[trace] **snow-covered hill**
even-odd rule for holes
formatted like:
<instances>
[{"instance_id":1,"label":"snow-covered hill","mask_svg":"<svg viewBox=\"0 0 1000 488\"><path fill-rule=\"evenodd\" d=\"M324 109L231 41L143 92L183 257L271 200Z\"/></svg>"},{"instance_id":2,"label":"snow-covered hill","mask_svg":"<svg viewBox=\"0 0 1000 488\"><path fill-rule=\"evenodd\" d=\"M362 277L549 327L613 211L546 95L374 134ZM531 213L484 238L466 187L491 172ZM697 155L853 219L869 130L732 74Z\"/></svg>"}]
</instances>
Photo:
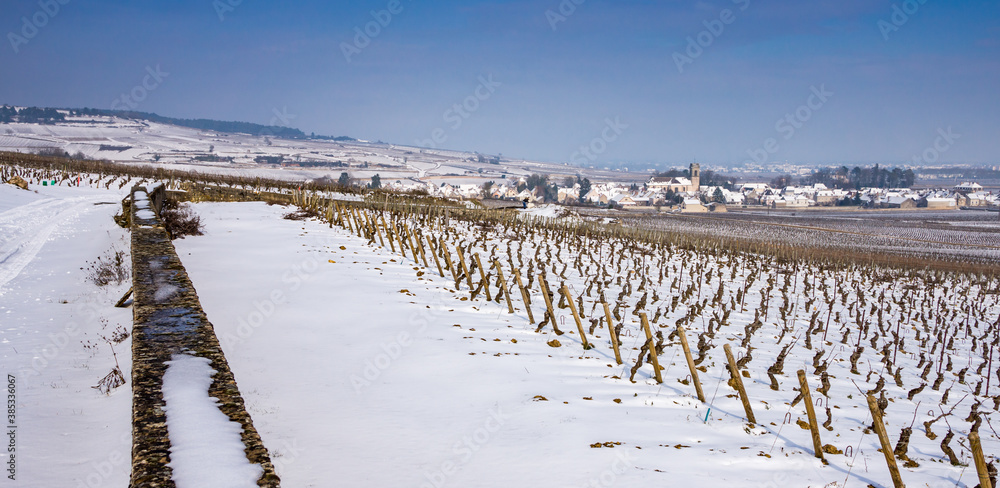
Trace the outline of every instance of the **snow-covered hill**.
<instances>
[{"instance_id":1,"label":"snow-covered hill","mask_svg":"<svg viewBox=\"0 0 1000 488\"><path fill-rule=\"evenodd\" d=\"M289 139L233 133L210 132L144 120L136 120L110 116L74 116L67 113L65 120L54 124L0 123L0 151L37 152L44 150L61 150L73 155L82 154L85 158L131 163L164 164L179 169L196 169L200 171L253 173L269 177L294 180L328 177L336 179L344 172L359 180L379 174L384 183L396 181L465 184L520 177L536 173L560 177L581 174L597 180L641 179L644 175L585 169L573 166L504 158L495 164L474 153L358 141L336 141L317 139Z\"/></svg>"}]
</instances>

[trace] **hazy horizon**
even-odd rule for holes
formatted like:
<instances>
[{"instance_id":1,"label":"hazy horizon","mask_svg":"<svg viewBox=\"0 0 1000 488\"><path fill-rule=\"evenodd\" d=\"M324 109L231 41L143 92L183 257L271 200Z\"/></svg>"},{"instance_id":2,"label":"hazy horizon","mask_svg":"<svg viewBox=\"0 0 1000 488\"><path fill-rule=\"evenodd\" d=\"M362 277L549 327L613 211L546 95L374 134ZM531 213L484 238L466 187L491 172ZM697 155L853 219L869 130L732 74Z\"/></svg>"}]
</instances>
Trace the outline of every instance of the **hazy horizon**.
<instances>
[{"instance_id":1,"label":"hazy horizon","mask_svg":"<svg viewBox=\"0 0 1000 488\"><path fill-rule=\"evenodd\" d=\"M729 166L755 160L813 164L996 164L1000 141L1000 100L995 87L1000 76L1000 6L993 2L861 1L802 3L723 0L660 4L656 2L606 2L597 0L440 2L428 5L408 1L312 2L261 5L240 0L180 1L164 5L101 1L46 0L8 3L1 26L7 43L0 50L0 62L12 76L0 78L0 104L135 110L180 118L207 118L289 126L311 133L496 154L512 157L599 167L611 164L712 165Z\"/></svg>"}]
</instances>

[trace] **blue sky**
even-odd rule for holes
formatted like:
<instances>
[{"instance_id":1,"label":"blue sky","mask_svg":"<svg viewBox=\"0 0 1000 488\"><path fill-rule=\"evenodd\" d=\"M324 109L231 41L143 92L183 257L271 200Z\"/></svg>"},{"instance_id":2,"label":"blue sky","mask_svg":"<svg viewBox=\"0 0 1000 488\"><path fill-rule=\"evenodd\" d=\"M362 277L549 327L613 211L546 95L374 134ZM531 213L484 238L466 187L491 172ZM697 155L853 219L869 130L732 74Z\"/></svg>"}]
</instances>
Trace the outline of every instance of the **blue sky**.
<instances>
[{"instance_id":1,"label":"blue sky","mask_svg":"<svg viewBox=\"0 0 1000 488\"><path fill-rule=\"evenodd\" d=\"M137 93L143 99L127 101L137 110L178 117L238 120L291 126L310 132L408 144L428 141L437 146L517 157L600 166L610 162L739 164L751 160L809 163L1000 163L1000 2L925 0L766 1L761 0L663 1L450 1L265 2L250 0L131 2L63 0L1 0L0 29L6 36L0 51L0 104L108 108L124 94Z\"/></svg>"}]
</instances>

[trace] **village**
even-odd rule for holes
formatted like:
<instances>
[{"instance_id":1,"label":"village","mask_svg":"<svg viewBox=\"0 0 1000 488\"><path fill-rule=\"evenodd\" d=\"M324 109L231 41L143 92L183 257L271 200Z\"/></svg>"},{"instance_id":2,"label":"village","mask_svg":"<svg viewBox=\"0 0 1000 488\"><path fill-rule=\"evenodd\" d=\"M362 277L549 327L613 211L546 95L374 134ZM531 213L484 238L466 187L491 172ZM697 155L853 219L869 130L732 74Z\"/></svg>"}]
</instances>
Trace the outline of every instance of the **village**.
<instances>
[{"instance_id":1,"label":"village","mask_svg":"<svg viewBox=\"0 0 1000 488\"><path fill-rule=\"evenodd\" d=\"M503 178L482 184L472 183L460 184L398 180L378 183L381 187L401 191L424 191L433 196L452 199L486 201L502 201L529 206L546 203L576 206L582 205L621 210L696 213L725 212L733 208L798 209L820 208L903 209L954 210L960 209L997 210L1000 206L1000 196L975 182L963 182L951 188L923 189L899 188L862 188L858 190L831 188L822 183L773 187L768 183L746 183L731 185L701 185L701 168L694 162L685 174L690 176L652 176L643 184L614 182L594 183L579 177L568 177L561 181L550 181L547 177L535 175L518 178Z\"/></svg>"}]
</instances>

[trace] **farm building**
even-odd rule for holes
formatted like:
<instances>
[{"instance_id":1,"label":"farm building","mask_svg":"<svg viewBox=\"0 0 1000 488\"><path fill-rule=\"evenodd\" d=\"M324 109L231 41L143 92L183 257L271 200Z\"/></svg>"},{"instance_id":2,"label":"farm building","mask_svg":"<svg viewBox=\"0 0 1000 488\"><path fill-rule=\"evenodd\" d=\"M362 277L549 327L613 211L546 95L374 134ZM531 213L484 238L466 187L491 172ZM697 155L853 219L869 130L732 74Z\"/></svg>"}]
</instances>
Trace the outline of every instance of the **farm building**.
<instances>
[{"instance_id":1,"label":"farm building","mask_svg":"<svg viewBox=\"0 0 1000 488\"><path fill-rule=\"evenodd\" d=\"M955 198L939 196L928 196L920 203L925 203L928 209L957 209L957 203Z\"/></svg>"},{"instance_id":2,"label":"farm building","mask_svg":"<svg viewBox=\"0 0 1000 488\"><path fill-rule=\"evenodd\" d=\"M985 207L997 205L997 196L984 192L974 192L976 193L960 194L958 197L958 205L965 207Z\"/></svg>"},{"instance_id":3,"label":"farm building","mask_svg":"<svg viewBox=\"0 0 1000 488\"><path fill-rule=\"evenodd\" d=\"M636 206L636 203L630 195L622 193L615 196L611 198L609 202L622 207L632 207Z\"/></svg>"},{"instance_id":4,"label":"farm building","mask_svg":"<svg viewBox=\"0 0 1000 488\"><path fill-rule=\"evenodd\" d=\"M709 211L707 207L697 198L685 198L680 207L680 211L683 213L705 213Z\"/></svg>"},{"instance_id":5,"label":"farm building","mask_svg":"<svg viewBox=\"0 0 1000 488\"><path fill-rule=\"evenodd\" d=\"M973 182L964 182L955 186L954 189L956 192L967 193L973 193L978 192L983 190L983 187L977 183Z\"/></svg>"}]
</instances>

